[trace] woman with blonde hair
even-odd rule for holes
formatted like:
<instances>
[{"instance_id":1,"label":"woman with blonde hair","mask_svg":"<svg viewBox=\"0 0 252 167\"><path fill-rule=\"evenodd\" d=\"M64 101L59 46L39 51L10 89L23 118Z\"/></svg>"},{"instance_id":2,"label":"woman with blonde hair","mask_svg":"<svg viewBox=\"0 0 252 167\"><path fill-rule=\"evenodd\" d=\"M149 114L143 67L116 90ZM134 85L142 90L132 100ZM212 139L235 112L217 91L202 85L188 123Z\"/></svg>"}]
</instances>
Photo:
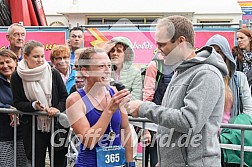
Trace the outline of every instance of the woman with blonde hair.
<instances>
[{"instance_id":1,"label":"woman with blonde hair","mask_svg":"<svg viewBox=\"0 0 252 167\"><path fill-rule=\"evenodd\" d=\"M239 114L242 113L242 112L252 116L252 98L251 98L249 86L245 74L239 71L236 71L236 64L231 52L227 39L222 36L217 34L212 37L207 41L206 45L213 46L216 51L220 55L221 55L227 66L229 71L229 75L226 77L224 79L226 86L226 91L225 105L223 119L222 123L227 123L230 118Z\"/></svg>"},{"instance_id":2,"label":"woman with blonde hair","mask_svg":"<svg viewBox=\"0 0 252 167\"><path fill-rule=\"evenodd\" d=\"M222 119L222 123L230 123L231 118L237 118L238 115L249 119L252 115L252 100L248 83L247 79L245 74L239 71L236 71L236 64L230 49L227 39L222 36L217 34L212 37L207 41L206 45L212 46L215 50L223 59L227 66L229 73L224 79L225 85L225 100L224 111ZM225 131L222 131L220 135L220 140L222 143L229 144L239 144L240 141L236 140L236 138L240 138L240 135L238 133L232 132L232 129L225 129ZM240 162L240 158L234 158L235 157L233 153L232 154L224 149L223 151L224 153L222 157L225 164L222 166L233 167L238 167ZM226 143L226 139L229 137L232 137L227 141L232 143ZM245 162L251 162L251 156L248 161L246 159ZM247 139L245 135L245 141L252 141L249 139ZM243 125L246 121L242 122ZM251 144L250 142L245 144ZM232 158L227 158L231 156Z\"/></svg>"}]
</instances>

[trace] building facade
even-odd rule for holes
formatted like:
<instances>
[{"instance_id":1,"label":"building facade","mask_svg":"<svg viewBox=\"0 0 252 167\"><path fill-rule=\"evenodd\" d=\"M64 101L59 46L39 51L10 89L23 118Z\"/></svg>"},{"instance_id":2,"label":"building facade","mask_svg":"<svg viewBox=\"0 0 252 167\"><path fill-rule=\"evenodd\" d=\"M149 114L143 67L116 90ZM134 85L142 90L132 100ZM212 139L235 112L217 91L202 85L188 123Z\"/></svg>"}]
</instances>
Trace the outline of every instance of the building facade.
<instances>
[{"instance_id":1,"label":"building facade","mask_svg":"<svg viewBox=\"0 0 252 167\"><path fill-rule=\"evenodd\" d=\"M71 26L82 25L98 25L119 23L124 24L132 23L135 24L152 24L158 18L171 15L182 15L190 19L194 23L223 23L238 24L242 17L242 10L237 0L213 0L209 1L205 0L192 0L188 1L182 0L157 0L153 1L137 0L129 0L125 1L109 0L102 1L100 0L92 1L70 0L56 0L52 1L48 0L43 0L43 5L47 19L48 25L62 25L67 26L70 24ZM52 3L56 4L58 5L52 5Z\"/></svg>"}]
</instances>

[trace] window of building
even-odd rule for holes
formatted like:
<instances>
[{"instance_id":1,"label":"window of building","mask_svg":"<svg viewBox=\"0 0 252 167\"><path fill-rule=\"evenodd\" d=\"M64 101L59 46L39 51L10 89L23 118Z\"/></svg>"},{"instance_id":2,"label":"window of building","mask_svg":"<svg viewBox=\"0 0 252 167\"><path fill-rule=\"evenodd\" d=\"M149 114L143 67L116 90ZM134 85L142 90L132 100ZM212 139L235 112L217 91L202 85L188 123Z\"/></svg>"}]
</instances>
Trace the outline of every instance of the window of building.
<instances>
[{"instance_id":1,"label":"window of building","mask_svg":"<svg viewBox=\"0 0 252 167\"><path fill-rule=\"evenodd\" d=\"M104 20L104 24L144 24L144 19L142 18L128 18L130 19L126 18L105 18Z\"/></svg>"},{"instance_id":2,"label":"window of building","mask_svg":"<svg viewBox=\"0 0 252 167\"><path fill-rule=\"evenodd\" d=\"M201 23L202 24L197 24L193 27L202 28L202 27L207 28L228 28L232 25L224 24L227 23L231 23L231 20L226 20L222 19L224 20L220 19L221 20L217 19L216 20L212 19L211 20L205 19L199 19L198 18L197 23Z\"/></svg>"},{"instance_id":3,"label":"window of building","mask_svg":"<svg viewBox=\"0 0 252 167\"><path fill-rule=\"evenodd\" d=\"M99 25L103 23L103 19L101 18L88 18L87 20L89 25Z\"/></svg>"},{"instance_id":4,"label":"window of building","mask_svg":"<svg viewBox=\"0 0 252 167\"><path fill-rule=\"evenodd\" d=\"M113 17L109 17L109 16L101 18L93 18L93 16L91 17L87 17L87 24L90 25L108 24L112 25L110 24L151 24L158 18L162 17L163 16L149 17L143 16L135 17L137 16L131 17L127 16Z\"/></svg>"},{"instance_id":5,"label":"window of building","mask_svg":"<svg viewBox=\"0 0 252 167\"><path fill-rule=\"evenodd\" d=\"M159 18L146 18L146 24L156 24L158 19Z\"/></svg>"}]
</instances>

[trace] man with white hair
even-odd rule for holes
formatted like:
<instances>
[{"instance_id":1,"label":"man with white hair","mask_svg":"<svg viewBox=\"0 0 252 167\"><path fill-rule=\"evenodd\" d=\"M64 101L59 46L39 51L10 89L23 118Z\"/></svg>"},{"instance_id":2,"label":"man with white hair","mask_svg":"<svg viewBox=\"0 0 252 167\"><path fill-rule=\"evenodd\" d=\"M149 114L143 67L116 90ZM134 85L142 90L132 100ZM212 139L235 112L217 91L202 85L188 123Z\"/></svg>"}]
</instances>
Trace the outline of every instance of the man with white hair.
<instances>
[{"instance_id":1,"label":"man with white hair","mask_svg":"<svg viewBox=\"0 0 252 167\"><path fill-rule=\"evenodd\" d=\"M9 42L9 46L7 48L13 51L18 57L18 61L20 61L23 57L23 47L25 43L26 34L26 30L25 30L24 26L19 23L13 23L13 24L9 26L8 31L6 37L6 38Z\"/></svg>"}]
</instances>

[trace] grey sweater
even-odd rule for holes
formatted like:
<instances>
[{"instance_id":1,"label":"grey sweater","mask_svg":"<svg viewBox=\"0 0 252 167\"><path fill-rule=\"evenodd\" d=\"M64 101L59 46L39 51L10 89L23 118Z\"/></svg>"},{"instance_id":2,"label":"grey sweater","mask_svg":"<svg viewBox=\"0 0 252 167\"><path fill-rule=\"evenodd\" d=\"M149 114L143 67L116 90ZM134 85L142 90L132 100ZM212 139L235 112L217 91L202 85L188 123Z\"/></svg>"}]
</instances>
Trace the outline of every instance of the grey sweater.
<instances>
[{"instance_id":1,"label":"grey sweater","mask_svg":"<svg viewBox=\"0 0 252 167\"><path fill-rule=\"evenodd\" d=\"M195 167L221 167L220 148L217 134L221 123L225 97L223 76L227 75L227 68L223 60L220 55L218 55L212 47L205 47L197 52L197 56L195 58L185 61L175 69L175 74L165 93L161 106L155 104L151 102L145 102L140 106L139 115L141 117L146 117L155 123L159 124L157 132L159 162L159 166L164 167L182 167L186 166Z\"/></svg>"},{"instance_id":2,"label":"grey sweater","mask_svg":"<svg viewBox=\"0 0 252 167\"><path fill-rule=\"evenodd\" d=\"M229 71L230 70L229 74L231 79L229 85L231 89L233 97L233 104L231 112L231 117L235 116L241 113L242 112L251 116L252 116L252 105L251 90L250 90L246 75L240 71L236 71L236 63L232 54L230 48L229 44L226 38L220 35L216 34L207 41L206 45L210 46L211 45L215 45L219 46L221 50L224 54L226 57L226 61L229 60L230 67ZM241 108L242 110L239 109Z\"/></svg>"}]
</instances>

